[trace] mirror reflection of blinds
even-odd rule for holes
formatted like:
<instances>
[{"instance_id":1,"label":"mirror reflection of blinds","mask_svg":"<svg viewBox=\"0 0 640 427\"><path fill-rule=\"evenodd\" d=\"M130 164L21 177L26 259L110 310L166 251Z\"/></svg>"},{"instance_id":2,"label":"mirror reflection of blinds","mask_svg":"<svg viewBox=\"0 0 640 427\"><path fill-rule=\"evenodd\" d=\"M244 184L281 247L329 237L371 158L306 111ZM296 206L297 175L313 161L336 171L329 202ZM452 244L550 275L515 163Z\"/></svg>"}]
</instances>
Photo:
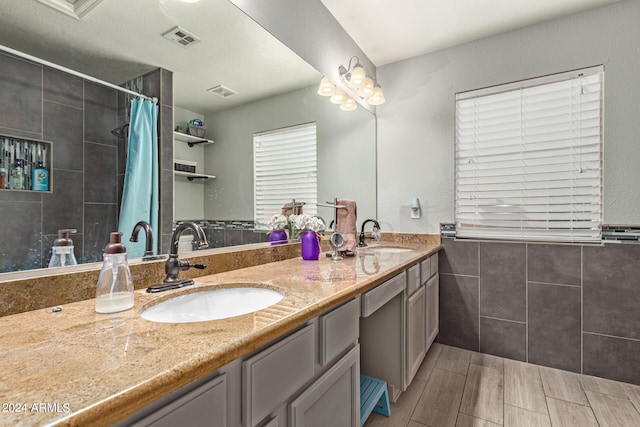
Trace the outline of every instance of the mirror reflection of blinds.
<instances>
[{"instance_id":1,"label":"mirror reflection of blinds","mask_svg":"<svg viewBox=\"0 0 640 427\"><path fill-rule=\"evenodd\" d=\"M542 83L535 79L521 82L517 88L495 87L474 92L461 93L456 96L456 237L517 240L576 242L600 241L602 216L602 126L603 70L601 66L561 75L544 77Z\"/></svg>"},{"instance_id":2,"label":"mirror reflection of blinds","mask_svg":"<svg viewBox=\"0 0 640 427\"><path fill-rule=\"evenodd\" d=\"M310 123L257 134L254 134L254 219L256 223L256 228L265 228L270 217L281 212L282 206L294 199L299 202L305 202L304 213L316 215L317 193L317 164L316 123Z\"/></svg>"}]
</instances>

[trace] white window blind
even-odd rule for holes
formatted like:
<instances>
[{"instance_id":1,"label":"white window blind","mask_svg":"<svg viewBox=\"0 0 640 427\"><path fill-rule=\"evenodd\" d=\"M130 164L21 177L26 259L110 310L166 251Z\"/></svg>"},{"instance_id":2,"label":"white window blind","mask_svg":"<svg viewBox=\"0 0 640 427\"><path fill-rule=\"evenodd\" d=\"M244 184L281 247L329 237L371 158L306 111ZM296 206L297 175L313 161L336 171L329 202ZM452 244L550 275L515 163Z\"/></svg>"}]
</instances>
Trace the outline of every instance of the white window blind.
<instances>
[{"instance_id":1,"label":"white window blind","mask_svg":"<svg viewBox=\"0 0 640 427\"><path fill-rule=\"evenodd\" d=\"M283 205L294 199L298 202L305 202L304 213L315 215L317 207L317 171L316 126L315 122L261 133L254 134L254 217L256 228L266 228L266 223L272 215L280 213Z\"/></svg>"},{"instance_id":2,"label":"white window blind","mask_svg":"<svg viewBox=\"0 0 640 427\"><path fill-rule=\"evenodd\" d=\"M602 207L602 137L603 67L593 68L510 84L456 95L456 237L519 240L578 242L600 241L601 237Z\"/></svg>"}]
</instances>

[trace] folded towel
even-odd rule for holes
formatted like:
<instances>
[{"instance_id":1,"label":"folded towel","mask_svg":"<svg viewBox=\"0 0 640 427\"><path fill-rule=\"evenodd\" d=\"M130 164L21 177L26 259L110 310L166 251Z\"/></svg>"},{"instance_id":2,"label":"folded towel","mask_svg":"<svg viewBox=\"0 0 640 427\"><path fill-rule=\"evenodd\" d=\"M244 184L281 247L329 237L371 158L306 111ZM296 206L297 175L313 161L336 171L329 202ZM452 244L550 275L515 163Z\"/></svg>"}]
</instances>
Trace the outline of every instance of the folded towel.
<instances>
[{"instance_id":1,"label":"folded towel","mask_svg":"<svg viewBox=\"0 0 640 427\"><path fill-rule=\"evenodd\" d=\"M356 227L357 213L356 201L342 200L337 200L338 205L346 206L346 209L337 209L336 232L342 235L345 242L340 251L353 252L356 247L356 237L357 231Z\"/></svg>"},{"instance_id":2,"label":"folded towel","mask_svg":"<svg viewBox=\"0 0 640 427\"><path fill-rule=\"evenodd\" d=\"M295 212L292 208L292 204L293 203L289 202L285 204L284 204L282 208L282 215L291 215L293 214L297 215L301 215L303 212L303 206L300 204L296 203L296 207Z\"/></svg>"}]
</instances>

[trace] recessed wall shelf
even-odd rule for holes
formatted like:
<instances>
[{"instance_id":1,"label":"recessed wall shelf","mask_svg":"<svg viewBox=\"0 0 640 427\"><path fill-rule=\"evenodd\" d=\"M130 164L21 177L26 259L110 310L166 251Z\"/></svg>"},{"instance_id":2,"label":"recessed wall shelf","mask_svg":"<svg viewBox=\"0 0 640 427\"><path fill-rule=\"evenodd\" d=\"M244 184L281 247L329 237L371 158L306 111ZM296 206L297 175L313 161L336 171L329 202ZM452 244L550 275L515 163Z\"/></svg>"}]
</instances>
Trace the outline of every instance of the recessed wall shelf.
<instances>
[{"instance_id":1,"label":"recessed wall shelf","mask_svg":"<svg viewBox=\"0 0 640 427\"><path fill-rule=\"evenodd\" d=\"M193 181L195 179L200 179L204 180L211 179L215 179L216 177L212 175L209 175L194 173L179 171L174 171L174 175L186 177L189 181Z\"/></svg>"},{"instance_id":2,"label":"recessed wall shelf","mask_svg":"<svg viewBox=\"0 0 640 427\"><path fill-rule=\"evenodd\" d=\"M215 141L204 138L198 137L180 132L174 131L174 139L188 144L189 147L193 147L200 144L208 145L213 143Z\"/></svg>"}]
</instances>

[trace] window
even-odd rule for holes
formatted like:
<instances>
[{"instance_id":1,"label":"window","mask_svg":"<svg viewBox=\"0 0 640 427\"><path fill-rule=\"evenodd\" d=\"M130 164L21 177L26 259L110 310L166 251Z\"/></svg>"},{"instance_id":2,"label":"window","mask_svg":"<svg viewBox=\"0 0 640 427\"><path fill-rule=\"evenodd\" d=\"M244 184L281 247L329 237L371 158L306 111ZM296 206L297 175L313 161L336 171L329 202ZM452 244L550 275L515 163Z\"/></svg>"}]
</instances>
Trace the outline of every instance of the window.
<instances>
[{"instance_id":1,"label":"window","mask_svg":"<svg viewBox=\"0 0 640 427\"><path fill-rule=\"evenodd\" d=\"M457 94L456 99L456 142L455 146L456 184L456 237L516 240L578 242L600 241L602 216L602 120L603 67L586 69Z\"/></svg>"},{"instance_id":2,"label":"window","mask_svg":"<svg viewBox=\"0 0 640 427\"><path fill-rule=\"evenodd\" d=\"M276 213L280 213L283 205L293 199L300 202L305 202L304 213L315 215L317 207L317 172L316 123L311 123L254 134L254 217L256 228L264 229L269 218Z\"/></svg>"}]
</instances>

